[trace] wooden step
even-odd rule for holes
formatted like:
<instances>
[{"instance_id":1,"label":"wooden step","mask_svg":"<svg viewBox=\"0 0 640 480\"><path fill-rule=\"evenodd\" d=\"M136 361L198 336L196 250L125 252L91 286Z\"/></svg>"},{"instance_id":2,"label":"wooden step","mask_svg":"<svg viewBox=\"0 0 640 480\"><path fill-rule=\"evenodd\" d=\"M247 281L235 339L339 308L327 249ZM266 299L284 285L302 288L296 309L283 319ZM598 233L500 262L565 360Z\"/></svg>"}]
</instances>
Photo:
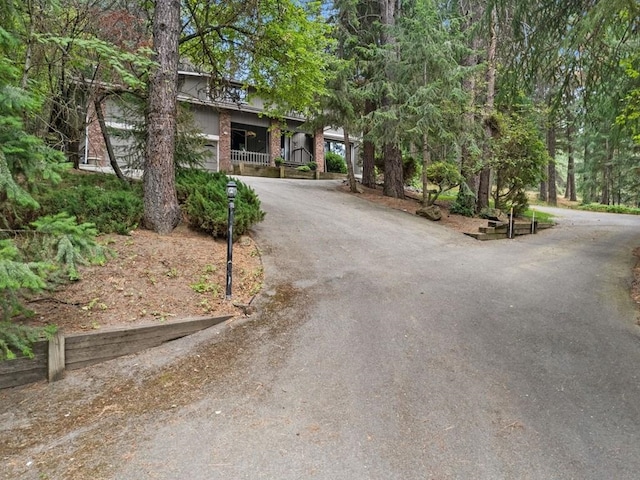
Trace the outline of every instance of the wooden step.
<instances>
[{"instance_id":1,"label":"wooden step","mask_svg":"<svg viewBox=\"0 0 640 480\"><path fill-rule=\"evenodd\" d=\"M507 239L507 233L479 233L465 232L465 235L469 236L477 240L483 241L490 240Z\"/></svg>"}]
</instances>

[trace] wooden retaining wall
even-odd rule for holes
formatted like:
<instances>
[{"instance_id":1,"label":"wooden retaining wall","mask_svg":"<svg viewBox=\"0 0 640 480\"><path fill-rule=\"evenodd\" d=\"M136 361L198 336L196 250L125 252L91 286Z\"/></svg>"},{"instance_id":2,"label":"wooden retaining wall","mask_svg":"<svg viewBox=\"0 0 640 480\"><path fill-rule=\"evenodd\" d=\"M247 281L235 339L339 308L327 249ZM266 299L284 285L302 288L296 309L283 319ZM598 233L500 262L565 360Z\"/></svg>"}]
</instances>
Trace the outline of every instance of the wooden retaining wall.
<instances>
[{"instance_id":1,"label":"wooden retaining wall","mask_svg":"<svg viewBox=\"0 0 640 480\"><path fill-rule=\"evenodd\" d=\"M23 357L19 357L13 360L7 360L0 362L0 389L26 384L42 380L47 378L48 341L41 341L33 345L34 358Z\"/></svg>"},{"instance_id":2,"label":"wooden retaining wall","mask_svg":"<svg viewBox=\"0 0 640 480\"><path fill-rule=\"evenodd\" d=\"M488 221L488 227L479 227L479 232L465 232L466 235L481 241L488 240L506 239L509 238L509 226L508 222ZM532 225L531 221L518 220L513 222L512 227L511 238L518 236L532 234L536 233L541 230L550 228L555 225L550 222L536 222Z\"/></svg>"},{"instance_id":3,"label":"wooden retaining wall","mask_svg":"<svg viewBox=\"0 0 640 480\"><path fill-rule=\"evenodd\" d=\"M55 381L63 378L66 369L77 369L160 345L168 341L177 339L224 322L232 316L204 317L190 318L164 323L145 324L132 327L121 327L90 332L65 335L60 331L49 341L38 342L33 346L34 358L21 357L0 362L0 389L27 384L45 379Z\"/></svg>"}]
</instances>

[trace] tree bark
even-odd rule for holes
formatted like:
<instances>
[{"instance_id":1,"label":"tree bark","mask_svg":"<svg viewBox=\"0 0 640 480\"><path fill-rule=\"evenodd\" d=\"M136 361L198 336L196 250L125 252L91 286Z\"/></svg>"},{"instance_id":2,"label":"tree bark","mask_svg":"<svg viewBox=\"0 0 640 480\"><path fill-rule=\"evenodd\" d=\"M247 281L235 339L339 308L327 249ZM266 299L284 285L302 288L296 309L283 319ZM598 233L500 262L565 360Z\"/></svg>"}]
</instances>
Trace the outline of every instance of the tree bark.
<instances>
[{"instance_id":1,"label":"tree bark","mask_svg":"<svg viewBox=\"0 0 640 480\"><path fill-rule=\"evenodd\" d=\"M345 127L343 127L344 140L345 146L345 158L347 166L348 174L348 180L351 193L359 193L355 177L353 162L350 145L350 138L348 129Z\"/></svg>"},{"instance_id":2,"label":"tree bark","mask_svg":"<svg viewBox=\"0 0 640 480\"><path fill-rule=\"evenodd\" d=\"M461 146L460 159L460 170L469 192L473 194L459 195L457 202L464 202L464 207L470 212L476 211L476 206L478 187L478 175L475 168L475 160L472 154L476 121L475 111L477 91L475 68L478 64L478 51L480 47L480 40L476 34L471 35L470 53L462 59L461 65L471 72L462 79L462 89L467 93L468 99L467 107L464 116L465 131ZM464 31L469 32L479 19L481 15L478 4L474 2L467 4L460 2L461 14L465 17Z\"/></svg>"},{"instance_id":3,"label":"tree bark","mask_svg":"<svg viewBox=\"0 0 640 480\"><path fill-rule=\"evenodd\" d=\"M388 142L383 146L384 168L385 171L383 193L386 196L390 196L396 198L404 198L404 185L402 155L399 145L395 142ZM394 27L396 18L396 0L379 0L381 12L382 33L381 36L381 45L384 46L392 45L396 43L395 37L391 34L391 28ZM385 70L387 84L392 85L395 80L395 73L389 66ZM392 104L392 100L389 94L385 92L381 102L383 109L389 109Z\"/></svg>"},{"instance_id":4,"label":"tree bark","mask_svg":"<svg viewBox=\"0 0 640 480\"><path fill-rule=\"evenodd\" d=\"M178 41L180 26L180 0L157 0L154 13L153 26L153 45L158 65L153 70L150 77L147 122L148 132L143 179L144 195L144 215L143 222L145 227L161 234L168 234L180 223L181 213L177 198L175 184L175 168L174 161L177 106L178 57Z\"/></svg>"},{"instance_id":5,"label":"tree bark","mask_svg":"<svg viewBox=\"0 0 640 480\"><path fill-rule=\"evenodd\" d=\"M556 153L556 128L555 119L551 118L547 130L547 148L550 159L548 166L548 197L547 202L549 205L556 206L557 204L556 169L556 165L555 161Z\"/></svg>"},{"instance_id":6,"label":"tree bark","mask_svg":"<svg viewBox=\"0 0 640 480\"><path fill-rule=\"evenodd\" d=\"M495 94L496 72L497 34L496 32L497 15L494 7L491 13L490 36L490 42L487 59L486 87L485 120L485 137L483 153L485 165L480 173L478 195L476 208L478 212L489 206L489 199L491 187L491 172L490 167L486 164L491 156L491 144L494 133L491 124L490 118L494 111Z\"/></svg>"},{"instance_id":7,"label":"tree bark","mask_svg":"<svg viewBox=\"0 0 640 480\"><path fill-rule=\"evenodd\" d=\"M365 139L363 142L363 160L362 183L365 186L369 188L376 188L375 163L375 147L373 142L366 139L366 135L369 133L367 128L363 132ZM373 102L369 100L365 100L365 110L364 112L365 116L369 114L375 110L375 106Z\"/></svg>"},{"instance_id":8,"label":"tree bark","mask_svg":"<svg viewBox=\"0 0 640 480\"><path fill-rule=\"evenodd\" d=\"M383 190L383 195L395 198L404 199L404 184L402 162L402 155L398 146L390 143L384 146L385 170L385 178Z\"/></svg>"},{"instance_id":9,"label":"tree bark","mask_svg":"<svg viewBox=\"0 0 640 480\"><path fill-rule=\"evenodd\" d=\"M428 185L427 170L431 162L431 157L428 140L428 136L425 132L423 135L422 158L422 205L425 207L429 205L429 190Z\"/></svg>"},{"instance_id":10,"label":"tree bark","mask_svg":"<svg viewBox=\"0 0 640 480\"><path fill-rule=\"evenodd\" d=\"M610 205L611 201L611 197L612 171L612 163L613 153L612 149L610 145L609 139L605 139L606 158L603 167L602 191L601 200L600 204L606 205Z\"/></svg>"},{"instance_id":11,"label":"tree bark","mask_svg":"<svg viewBox=\"0 0 640 480\"><path fill-rule=\"evenodd\" d=\"M538 199L541 201L546 202L548 198L547 187L547 180L541 180L539 187ZM546 177L546 170L543 166L542 170L542 174Z\"/></svg>"}]
</instances>

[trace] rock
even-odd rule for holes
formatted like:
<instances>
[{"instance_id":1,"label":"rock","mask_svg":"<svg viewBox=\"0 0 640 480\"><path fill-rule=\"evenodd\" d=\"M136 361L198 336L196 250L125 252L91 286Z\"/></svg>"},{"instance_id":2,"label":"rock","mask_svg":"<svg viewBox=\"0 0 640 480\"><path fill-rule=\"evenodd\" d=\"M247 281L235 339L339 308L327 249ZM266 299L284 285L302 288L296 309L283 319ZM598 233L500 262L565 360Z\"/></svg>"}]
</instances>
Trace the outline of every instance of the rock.
<instances>
[{"instance_id":1,"label":"rock","mask_svg":"<svg viewBox=\"0 0 640 480\"><path fill-rule=\"evenodd\" d=\"M508 218L501 210L493 208L485 208L477 215L481 218L493 221L508 222Z\"/></svg>"},{"instance_id":2,"label":"rock","mask_svg":"<svg viewBox=\"0 0 640 480\"><path fill-rule=\"evenodd\" d=\"M416 210L416 215L426 218L433 221L439 221L442 217L442 215L439 207L433 205L425 207L421 207Z\"/></svg>"}]
</instances>

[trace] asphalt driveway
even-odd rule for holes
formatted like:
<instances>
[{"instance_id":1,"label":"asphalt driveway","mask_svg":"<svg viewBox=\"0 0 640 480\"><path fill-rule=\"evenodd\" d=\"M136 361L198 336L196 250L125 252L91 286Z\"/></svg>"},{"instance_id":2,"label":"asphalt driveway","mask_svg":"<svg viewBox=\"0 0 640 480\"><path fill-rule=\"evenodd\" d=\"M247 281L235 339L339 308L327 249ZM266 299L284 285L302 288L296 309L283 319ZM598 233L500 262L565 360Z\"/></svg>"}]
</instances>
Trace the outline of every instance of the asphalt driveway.
<instances>
[{"instance_id":1,"label":"asphalt driveway","mask_svg":"<svg viewBox=\"0 0 640 480\"><path fill-rule=\"evenodd\" d=\"M104 456L111 459L95 478L132 479L379 479L636 479L640 474L640 343L636 307L629 296L634 262L633 248L640 245L640 217L557 211L559 225L554 229L508 241L479 242L415 216L383 208L335 190L336 183L249 178L241 178L257 190L268 216L254 231L263 252L267 285L258 301L258 313L242 324L219 332L216 341L227 344L226 355L209 358L221 373L203 388L197 401L168 410L129 417L118 426L128 433L102 447Z\"/></svg>"}]
</instances>

